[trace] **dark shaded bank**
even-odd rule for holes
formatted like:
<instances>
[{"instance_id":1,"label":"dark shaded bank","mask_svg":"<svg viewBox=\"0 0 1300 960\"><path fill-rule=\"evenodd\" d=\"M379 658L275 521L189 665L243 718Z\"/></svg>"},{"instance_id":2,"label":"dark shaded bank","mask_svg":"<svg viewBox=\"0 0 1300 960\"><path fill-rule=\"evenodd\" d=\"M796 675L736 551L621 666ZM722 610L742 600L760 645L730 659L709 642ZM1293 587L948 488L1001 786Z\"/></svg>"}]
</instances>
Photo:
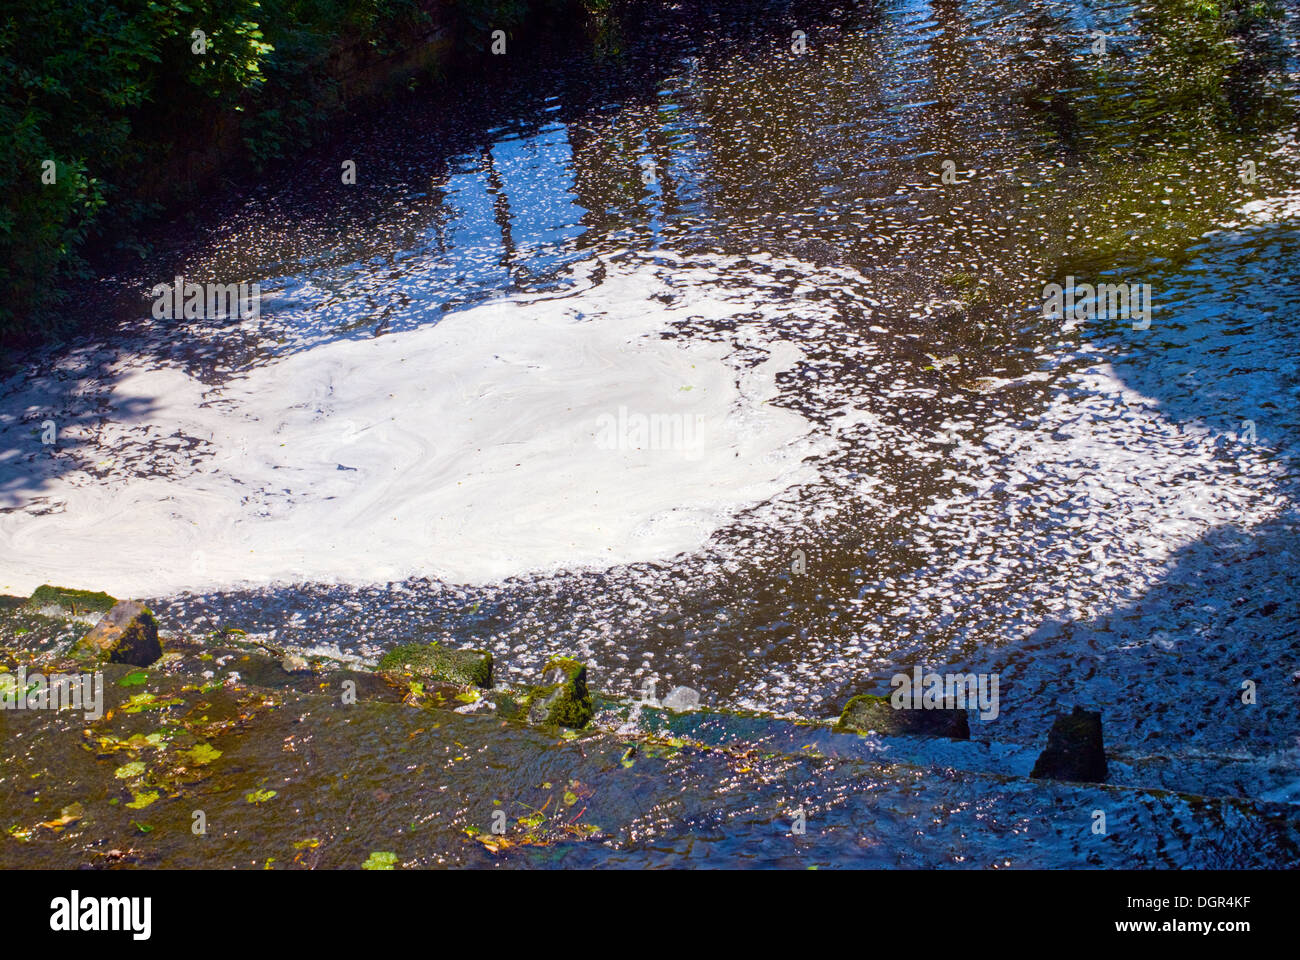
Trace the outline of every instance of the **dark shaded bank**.
<instances>
[{"instance_id":1,"label":"dark shaded bank","mask_svg":"<svg viewBox=\"0 0 1300 960\"><path fill-rule=\"evenodd\" d=\"M7 158L0 180L0 337L19 343L59 331L70 288L130 254L147 252L146 234L162 218L195 210L222 184L245 181L326 136L333 119L416 85L440 89L470 80L485 56L500 55L524 38L563 32L598 36L611 5L605 0L196 0L187 6L126 1L34 0L11 6L0 20L0 148Z\"/></svg>"},{"instance_id":2,"label":"dark shaded bank","mask_svg":"<svg viewBox=\"0 0 1300 960\"><path fill-rule=\"evenodd\" d=\"M6 868L235 867L270 869L521 866L1020 867L1282 867L1300 864L1300 845L1291 805L1202 793L1172 770L1155 779L1116 753L1106 784L1034 778L1029 769L1040 746L871 730L849 715L835 725L660 701L627 702L587 691L585 666L567 659L549 662L533 688L491 684L491 659L469 651L396 649L375 667L271 649L230 626L206 635L163 629L164 654L147 665L88 661L76 641L96 618L104 595L43 589L31 598L0 598L0 731L0 865ZM42 678L79 673L103 682L95 701L53 711L33 698ZM12 709L16 689L26 686L27 709Z\"/></svg>"}]
</instances>

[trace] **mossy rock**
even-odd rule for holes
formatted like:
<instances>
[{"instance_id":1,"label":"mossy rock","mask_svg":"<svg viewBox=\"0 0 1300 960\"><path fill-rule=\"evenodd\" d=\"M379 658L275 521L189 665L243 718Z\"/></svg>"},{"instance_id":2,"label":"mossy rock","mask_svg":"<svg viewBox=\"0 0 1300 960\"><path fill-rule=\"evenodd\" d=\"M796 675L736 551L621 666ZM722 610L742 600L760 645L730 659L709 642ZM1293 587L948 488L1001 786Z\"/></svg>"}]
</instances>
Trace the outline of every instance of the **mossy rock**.
<instances>
[{"instance_id":1,"label":"mossy rock","mask_svg":"<svg viewBox=\"0 0 1300 960\"><path fill-rule=\"evenodd\" d=\"M59 587L46 584L37 588L27 600L26 607L33 612L39 612L53 608L65 611L73 616L91 614L105 614L117 603L117 599L105 593Z\"/></svg>"},{"instance_id":2,"label":"mossy rock","mask_svg":"<svg viewBox=\"0 0 1300 960\"><path fill-rule=\"evenodd\" d=\"M492 684L493 659L491 653L483 650L456 650L434 642L427 644L413 644L400 646L386 653L378 662L378 671L395 680L415 679L420 681L472 685L488 689Z\"/></svg>"},{"instance_id":3,"label":"mossy rock","mask_svg":"<svg viewBox=\"0 0 1300 960\"><path fill-rule=\"evenodd\" d=\"M896 709L888 696L864 695L852 697L846 704L834 729L838 732L866 733L871 732L889 736L905 735L943 737L966 740L970 738L968 717L965 709Z\"/></svg>"},{"instance_id":4,"label":"mossy rock","mask_svg":"<svg viewBox=\"0 0 1300 960\"><path fill-rule=\"evenodd\" d=\"M155 617L149 609L138 601L117 601L84 638L74 645L72 652L74 656L90 658L100 662L122 663L138 666L149 666L162 657L162 650Z\"/></svg>"},{"instance_id":5,"label":"mossy rock","mask_svg":"<svg viewBox=\"0 0 1300 960\"><path fill-rule=\"evenodd\" d=\"M1070 715L1061 714L1056 717L1049 733L1047 746L1036 761L1030 777L1083 782L1104 782L1109 774L1104 749L1100 711L1092 711L1076 706Z\"/></svg>"},{"instance_id":6,"label":"mossy rock","mask_svg":"<svg viewBox=\"0 0 1300 960\"><path fill-rule=\"evenodd\" d=\"M580 729L590 722L594 713L593 700L587 686L586 665L576 660L562 657L550 660L543 668L541 683L529 689L521 705L524 717L531 722Z\"/></svg>"}]
</instances>

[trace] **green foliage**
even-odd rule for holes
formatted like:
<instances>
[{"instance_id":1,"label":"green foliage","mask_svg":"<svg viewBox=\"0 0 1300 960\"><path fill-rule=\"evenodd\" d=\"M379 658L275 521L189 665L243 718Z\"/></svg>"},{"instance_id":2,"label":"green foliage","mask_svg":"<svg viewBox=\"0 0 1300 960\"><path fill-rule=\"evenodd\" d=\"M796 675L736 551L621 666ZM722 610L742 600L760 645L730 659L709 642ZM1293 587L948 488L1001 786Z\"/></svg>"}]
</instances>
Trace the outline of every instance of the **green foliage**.
<instances>
[{"instance_id":1,"label":"green foliage","mask_svg":"<svg viewBox=\"0 0 1300 960\"><path fill-rule=\"evenodd\" d=\"M159 148L132 135L137 119L148 112L171 116L192 107L197 99L227 97L253 85L271 48L258 30L258 0L192 0L191 4L146 0L29 0L8 6L0 23L0 149L8 160L0 169L0 314L0 332L34 311L57 306L61 282L85 270L78 253L100 211L116 200L128 173ZM191 52L193 29L207 33L207 53L201 56ZM42 182L48 161L53 161L54 183Z\"/></svg>"},{"instance_id":2,"label":"green foliage","mask_svg":"<svg viewBox=\"0 0 1300 960\"><path fill-rule=\"evenodd\" d=\"M180 150L204 146L220 115L235 114L249 158L256 166L284 153L289 144L305 140L327 105L329 81L320 79L316 68L341 43L359 38L383 52L402 28L422 17L416 0L22 0L0 12L0 149L7 160L0 168L0 335L30 324L39 316L45 324L58 308L66 283L87 273L80 251L91 237L124 236L119 244L130 247L130 226L159 210L159 200L174 199L127 187L158 172ZM53 183L42 181L52 160Z\"/></svg>"},{"instance_id":3,"label":"green foliage","mask_svg":"<svg viewBox=\"0 0 1300 960\"><path fill-rule=\"evenodd\" d=\"M457 11L474 33L485 34L494 29L502 29L507 30L523 21L530 5L526 0L456 0ZM486 42L474 44L486 46Z\"/></svg>"}]
</instances>

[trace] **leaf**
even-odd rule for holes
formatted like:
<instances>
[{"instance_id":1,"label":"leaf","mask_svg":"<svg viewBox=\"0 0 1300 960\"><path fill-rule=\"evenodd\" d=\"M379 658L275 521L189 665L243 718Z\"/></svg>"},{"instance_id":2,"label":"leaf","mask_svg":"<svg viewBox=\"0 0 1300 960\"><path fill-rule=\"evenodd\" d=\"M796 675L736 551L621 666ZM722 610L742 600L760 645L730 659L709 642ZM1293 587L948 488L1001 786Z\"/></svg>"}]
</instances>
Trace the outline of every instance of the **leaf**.
<instances>
[{"instance_id":1,"label":"leaf","mask_svg":"<svg viewBox=\"0 0 1300 960\"><path fill-rule=\"evenodd\" d=\"M38 825L56 831L61 830L69 824L80 820L84 815L84 809L78 801L62 808L60 817Z\"/></svg>"},{"instance_id":2,"label":"leaf","mask_svg":"<svg viewBox=\"0 0 1300 960\"><path fill-rule=\"evenodd\" d=\"M135 714L147 709L157 709L184 703L183 700L175 698L160 700L153 694L148 692L144 692L132 696L123 708L125 713Z\"/></svg>"},{"instance_id":3,"label":"leaf","mask_svg":"<svg viewBox=\"0 0 1300 960\"><path fill-rule=\"evenodd\" d=\"M245 798L248 802L256 804L267 801L277 796L277 792L273 790L263 790L259 789L246 794Z\"/></svg>"},{"instance_id":4,"label":"leaf","mask_svg":"<svg viewBox=\"0 0 1300 960\"><path fill-rule=\"evenodd\" d=\"M371 853L368 858L362 865L362 869L367 870L393 870L397 861L397 856L394 852L381 851Z\"/></svg>"},{"instance_id":5,"label":"leaf","mask_svg":"<svg viewBox=\"0 0 1300 960\"><path fill-rule=\"evenodd\" d=\"M9 835L22 842L27 842L31 840L32 830L23 828L16 824L10 827L7 831Z\"/></svg>"},{"instance_id":6,"label":"leaf","mask_svg":"<svg viewBox=\"0 0 1300 960\"><path fill-rule=\"evenodd\" d=\"M124 676L118 680L118 685L125 687L142 685L148 680L148 673L142 670L140 671L134 671Z\"/></svg>"},{"instance_id":7,"label":"leaf","mask_svg":"<svg viewBox=\"0 0 1300 960\"><path fill-rule=\"evenodd\" d=\"M129 779L141 776L144 774L146 767L144 763L140 761L135 761L123 765L115 770L115 777L118 779Z\"/></svg>"},{"instance_id":8,"label":"leaf","mask_svg":"<svg viewBox=\"0 0 1300 960\"><path fill-rule=\"evenodd\" d=\"M160 794L158 791L145 791L135 794L132 802L125 804L129 809L142 809L149 806L160 798Z\"/></svg>"},{"instance_id":9,"label":"leaf","mask_svg":"<svg viewBox=\"0 0 1300 960\"><path fill-rule=\"evenodd\" d=\"M222 756L222 751L217 749L206 743L200 743L188 751L184 751L181 756L186 757L196 765L203 765L214 761Z\"/></svg>"}]
</instances>

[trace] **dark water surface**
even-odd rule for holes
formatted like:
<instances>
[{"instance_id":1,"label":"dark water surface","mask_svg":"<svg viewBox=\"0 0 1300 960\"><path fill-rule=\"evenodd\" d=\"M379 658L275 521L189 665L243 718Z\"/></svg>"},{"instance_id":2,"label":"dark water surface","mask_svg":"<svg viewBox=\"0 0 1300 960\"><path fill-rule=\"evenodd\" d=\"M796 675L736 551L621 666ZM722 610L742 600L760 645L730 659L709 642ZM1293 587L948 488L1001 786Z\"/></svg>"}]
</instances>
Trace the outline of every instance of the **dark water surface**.
<instances>
[{"instance_id":1,"label":"dark water surface","mask_svg":"<svg viewBox=\"0 0 1300 960\"><path fill-rule=\"evenodd\" d=\"M1295 459L1300 438L1300 154L1296 128L1297 10L1284 4L1257 21L1196 17L1194 3L896 2L746 5L632 13L598 47L528 51L451 104L420 97L368 118L266 183L196 242L178 232L151 275L106 282L105 299L167 277L260 279L264 297L258 322L151 324L143 306L114 346L90 343L44 359L42 376L0 386L0 426L9 442L38 421L22 391L44 390L45 409L82 419L128 366L176 367L215 392L253 369L342 340L401 335L502 295L586 298L605 270L632 264L670 285L700 275L747 306L732 317L701 315L675 325L672 336L724 343L759 357L781 342L800 349L774 400L833 438L812 459L817 478L730 518L701 548L667 560L455 584L428 577L344 587L325 580L153 597L163 625L236 626L280 644L368 657L420 637L492 649L502 679L525 679L556 652L586 659L596 689L632 697L645 679L697 689L704 704L824 719L856 692L888 692L888 677L913 666L1000 674L1001 713L971 736L1015 749L1040 744L1061 705L1097 707L1126 784L1273 804L1262 819L1169 794L1049 785L922 767L862 772L851 762L779 761L743 778L693 764L670 799L638 785L647 812L630 835L565 854L567 862L939 865L1294 865L1294 802L1300 802L1300 620ZM74 466L90 483L153 470L183 485L190 460L210 455L203 437L163 440L138 432L90 432ZM1098 319L1067 328L1042 316L1043 285L1070 277L1152 285L1151 327ZM821 846L795 856L774 823L795 797L818 811ZM23 453L0 462L0 480L23 510L55 509L25 480L34 458ZM1089 854L1086 813L1062 819L1061 806L1113 809L1128 835ZM447 766L425 788L493 792ZM359 764L382 764L382 724L355 743ZM356 187L332 186L344 157L364 173ZM1092 53L1091 29L1111 30L1105 57ZM1258 703L1239 702L1242 680L1256 684ZM807 31L807 53L791 52L793 29Z\"/></svg>"}]
</instances>

